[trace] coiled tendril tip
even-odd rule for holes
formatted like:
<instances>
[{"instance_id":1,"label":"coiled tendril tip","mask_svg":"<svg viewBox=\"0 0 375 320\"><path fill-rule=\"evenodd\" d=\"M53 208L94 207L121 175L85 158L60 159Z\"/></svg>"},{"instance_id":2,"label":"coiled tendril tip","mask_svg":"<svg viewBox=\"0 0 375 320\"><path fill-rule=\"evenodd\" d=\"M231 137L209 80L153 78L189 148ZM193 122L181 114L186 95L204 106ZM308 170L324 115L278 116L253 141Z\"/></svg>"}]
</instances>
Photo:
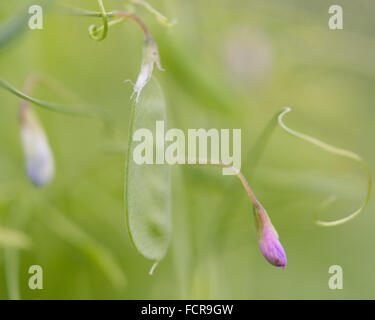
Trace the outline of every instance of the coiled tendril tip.
<instances>
[{"instance_id":1,"label":"coiled tendril tip","mask_svg":"<svg viewBox=\"0 0 375 320\"><path fill-rule=\"evenodd\" d=\"M321 209L317 211L315 223L320 226L328 227L335 226L346 223L354 218L360 214L366 207L369 201L371 193L372 185L372 180L371 175L367 166L360 156L353 152L330 145L322 141L315 138L302 133L296 131L286 126L283 121L283 116L287 113L291 111L291 108L285 107L278 117L278 122L282 129L291 135L313 144L320 148L329 152L333 154L354 160L358 162L363 169L367 177L367 192L366 197L364 201L360 207L355 211L344 218L339 219L331 221L323 221L319 219ZM326 203L321 207L326 207L333 202L331 198L328 204Z\"/></svg>"}]
</instances>

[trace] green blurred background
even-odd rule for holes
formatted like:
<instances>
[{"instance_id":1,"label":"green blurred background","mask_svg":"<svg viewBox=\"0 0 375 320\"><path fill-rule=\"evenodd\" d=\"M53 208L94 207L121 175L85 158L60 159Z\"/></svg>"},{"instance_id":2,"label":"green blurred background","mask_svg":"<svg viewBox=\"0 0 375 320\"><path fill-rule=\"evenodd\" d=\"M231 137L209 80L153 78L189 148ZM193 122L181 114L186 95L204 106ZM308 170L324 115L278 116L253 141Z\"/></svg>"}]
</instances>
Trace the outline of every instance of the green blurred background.
<instances>
[{"instance_id":1,"label":"green blurred background","mask_svg":"<svg viewBox=\"0 0 375 320\"><path fill-rule=\"evenodd\" d=\"M255 237L251 204L236 177L223 176L218 168L183 166L173 168L173 236L168 253L151 277L147 274L152 264L134 250L126 232L123 200L125 151L131 103L129 97L133 88L122 80L136 78L140 67L143 36L138 27L131 21L112 27L107 38L100 43L89 39L87 29L92 22L100 25L101 19L60 15L54 6L44 13L44 30L24 30L0 48L0 77L21 88L27 76L34 72L43 72L63 83L78 95L81 101L104 108L115 119L116 129L111 140L103 134L103 128L98 121L65 116L35 107L47 133L56 159L57 170L55 180L47 188L35 189L25 177L17 116L19 99L0 89L0 226L24 232L32 241L32 247L20 250L4 241L0 253L0 298L46 299L375 299L374 206L373 200L360 217L344 225L331 228L317 227L313 221L313 214L325 198L337 194L338 200L325 214L326 220L342 217L358 208L366 193L366 180L359 166L354 162L337 157L288 135L277 126L258 162L252 146L275 113L286 105L294 109L285 120L291 127L361 155L375 173L374 127L375 69L375 4L372 0L343 1L271 0L211 1L155 0L151 4L168 17L178 19L178 24L171 28L162 27L149 12L139 7L136 12L148 25L158 44L164 72L155 70L154 74L161 82L167 102L170 128L242 128L242 168L257 196L269 213L287 253L288 263L284 271L269 265L261 255ZM25 14L30 1L0 1L0 28L19 22ZM333 31L328 28L328 7L334 4L342 4L344 12L344 30ZM44 290L29 290L28 267L35 264L44 267ZM328 269L332 264L343 267L343 290L330 290ZM34 89L33 96L49 101L73 103L62 99L41 84ZM96 1L64 1L89 10L98 10ZM125 2L104 0L107 10L123 9Z\"/></svg>"}]
</instances>

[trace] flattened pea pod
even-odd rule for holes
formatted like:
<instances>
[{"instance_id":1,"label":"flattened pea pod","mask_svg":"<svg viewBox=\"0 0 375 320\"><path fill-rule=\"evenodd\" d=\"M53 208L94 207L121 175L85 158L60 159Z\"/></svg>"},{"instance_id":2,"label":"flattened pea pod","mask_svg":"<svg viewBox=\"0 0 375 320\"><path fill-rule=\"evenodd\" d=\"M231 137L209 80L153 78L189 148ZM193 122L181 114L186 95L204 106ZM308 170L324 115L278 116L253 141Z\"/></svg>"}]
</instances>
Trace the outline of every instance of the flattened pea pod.
<instances>
[{"instance_id":1,"label":"flattened pea pod","mask_svg":"<svg viewBox=\"0 0 375 320\"><path fill-rule=\"evenodd\" d=\"M161 88L156 80L152 79L144 89L144 91L138 102L134 102L130 122L129 141L125 175L125 200L126 222L130 238L134 246L144 257L158 262L163 258L169 246L172 228L171 215L171 183L170 168L167 163L161 164L139 164L135 162L133 157L134 151L141 143L146 143L146 136L143 142L133 141L134 133L141 129L145 129L154 130L156 121L167 121L167 115L165 102ZM164 145L157 145L153 140L153 155L155 155L157 148L163 153Z\"/></svg>"}]
</instances>

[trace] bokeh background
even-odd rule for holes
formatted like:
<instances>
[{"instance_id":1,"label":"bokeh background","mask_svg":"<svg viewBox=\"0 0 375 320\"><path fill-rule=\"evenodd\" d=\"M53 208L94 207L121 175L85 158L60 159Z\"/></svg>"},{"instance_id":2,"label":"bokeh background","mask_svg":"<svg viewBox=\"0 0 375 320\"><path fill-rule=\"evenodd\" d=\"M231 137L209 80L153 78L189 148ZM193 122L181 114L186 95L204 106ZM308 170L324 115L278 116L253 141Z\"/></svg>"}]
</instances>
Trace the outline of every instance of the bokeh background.
<instances>
[{"instance_id":1,"label":"bokeh background","mask_svg":"<svg viewBox=\"0 0 375 320\"><path fill-rule=\"evenodd\" d=\"M236 177L223 176L218 168L183 166L173 168L173 235L168 253L151 277L147 274L152 264L132 248L125 226L124 201L124 173L132 88L124 79L136 79L140 66L143 35L136 24L131 21L112 27L105 41L95 42L88 37L87 27L93 23L100 25L101 19L61 15L57 6L49 6L44 15L44 30L27 29L27 7L39 1L0 1L0 77L21 88L27 76L35 72L43 72L63 83L78 96L77 100L104 108L115 120L116 130L109 140L99 122L50 112L34 106L47 133L56 158L57 168L56 176L50 187L35 189L25 177L17 115L20 99L0 89L0 235L0 295L1 299L363 299L375 299L374 200L357 219L339 227L323 228L314 225L313 215L323 200L332 195L338 199L324 215L328 219L343 217L358 208L366 193L366 178L357 163L330 154L288 135L276 126L262 153L254 145L276 112L286 105L294 110L285 118L289 126L335 145L357 152L375 173L374 127L375 71L375 4L372 0L342 1L273 0L209 1L155 0L151 4L168 17L178 19L178 24L171 28L162 27L150 13L137 7L137 14L146 22L158 43L164 72L155 70L154 74L161 82L168 106L170 128L242 128L242 168L256 194L272 218L288 257L288 264L285 270L270 266L260 253L255 238L251 204ZM328 7L334 4L342 4L344 12L344 30L333 31L328 28ZM44 267L44 290L29 290L28 267L35 264ZM344 269L343 290L330 290L328 267L339 264ZM63 99L45 86L37 85L32 95L48 101L75 103L70 96ZM96 1L62 1L89 10L98 10ZM123 9L126 2L105 0L106 10ZM10 233L9 228L21 233Z\"/></svg>"}]
</instances>

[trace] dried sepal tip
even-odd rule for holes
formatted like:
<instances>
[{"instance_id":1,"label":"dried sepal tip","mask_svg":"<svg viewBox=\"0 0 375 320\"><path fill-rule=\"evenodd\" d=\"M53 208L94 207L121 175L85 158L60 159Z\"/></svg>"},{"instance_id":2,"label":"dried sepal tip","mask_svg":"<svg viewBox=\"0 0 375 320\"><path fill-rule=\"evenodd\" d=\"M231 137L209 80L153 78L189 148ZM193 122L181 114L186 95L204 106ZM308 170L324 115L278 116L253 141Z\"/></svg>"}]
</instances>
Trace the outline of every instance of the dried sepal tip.
<instances>
[{"instance_id":1,"label":"dried sepal tip","mask_svg":"<svg viewBox=\"0 0 375 320\"><path fill-rule=\"evenodd\" d=\"M153 73L154 63L160 71L165 71L162 67L160 62L160 58L158 48L156 43L152 37L146 37L144 41L143 48L143 54L141 68L137 80L133 87L133 92L131 96L131 100L135 96L137 102L139 101L139 97L142 90L151 78Z\"/></svg>"}]
</instances>

